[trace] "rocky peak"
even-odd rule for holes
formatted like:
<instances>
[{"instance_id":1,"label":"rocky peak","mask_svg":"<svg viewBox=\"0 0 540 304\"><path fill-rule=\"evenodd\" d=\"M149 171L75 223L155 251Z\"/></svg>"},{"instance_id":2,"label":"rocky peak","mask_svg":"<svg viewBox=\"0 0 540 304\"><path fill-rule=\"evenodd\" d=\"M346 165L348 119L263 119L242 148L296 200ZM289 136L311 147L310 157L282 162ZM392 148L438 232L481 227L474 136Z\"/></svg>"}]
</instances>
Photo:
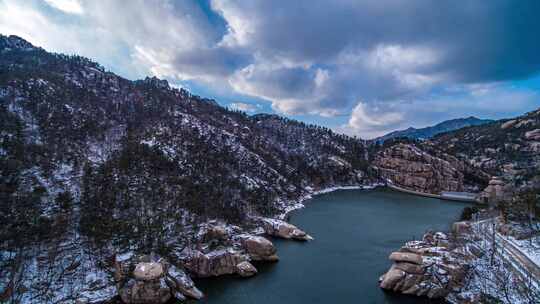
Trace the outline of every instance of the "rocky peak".
<instances>
[{"instance_id":1,"label":"rocky peak","mask_svg":"<svg viewBox=\"0 0 540 304\"><path fill-rule=\"evenodd\" d=\"M159 89L166 89L166 90L170 89L170 87L168 81L164 79L160 79L155 76L151 77L146 77L143 81L142 79L142 83L150 85Z\"/></svg>"},{"instance_id":2,"label":"rocky peak","mask_svg":"<svg viewBox=\"0 0 540 304\"><path fill-rule=\"evenodd\" d=\"M32 50L37 48L31 44L31 43L20 37L15 35L5 36L0 34L0 50L3 51L8 51L13 49L26 50Z\"/></svg>"}]
</instances>

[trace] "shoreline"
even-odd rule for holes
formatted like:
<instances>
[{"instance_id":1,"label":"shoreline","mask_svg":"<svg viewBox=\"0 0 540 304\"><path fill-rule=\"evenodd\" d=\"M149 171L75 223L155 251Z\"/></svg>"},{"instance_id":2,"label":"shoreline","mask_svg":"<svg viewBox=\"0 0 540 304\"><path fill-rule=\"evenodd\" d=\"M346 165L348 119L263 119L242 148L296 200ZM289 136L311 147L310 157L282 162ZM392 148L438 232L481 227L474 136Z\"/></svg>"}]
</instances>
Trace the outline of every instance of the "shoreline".
<instances>
[{"instance_id":1,"label":"shoreline","mask_svg":"<svg viewBox=\"0 0 540 304\"><path fill-rule=\"evenodd\" d=\"M304 203L305 201L313 198L314 196L329 193L340 190L372 190L386 185L383 183L374 183L370 184L357 185L343 186L335 186L323 188L318 190L306 189L309 192L298 199L292 204L284 209L284 211L277 215L277 218L281 220L285 220L289 214L293 211L301 209L306 207Z\"/></svg>"},{"instance_id":2,"label":"shoreline","mask_svg":"<svg viewBox=\"0 0 540 304\"><path fill-rule=\"evenodd\" d=\"M316 189L306 189L306 192L310 191L295 201L291 201L291 208L288 208L287 213L282 213L286 215L290 213L291 211L303 208L309 206L305 201L312 198L316 195L329 193L340 190L370 190L375 189L381 187L382 192L387 191L384 189L385 183L371 183L369 184L349 186L337 186L327 187L315 190ZM311 244L308 243L307 246L303 250L311 251ZM383 272L378 272L374 274L373 278L377 278ZM278 256L281 252L281 248L276 247L277 252ZM356 193L360 196L363 193L371 193L369 192L362 192L364 191ZM210 280L207 280L206 287L211 284ZM322 236L314 234L315 239ZM440 205L434 204L435 209ZM305 227L298 226L299 230ZM332 205L328 205L322 208L330 207ZM288 259L286 255L282 257ZM263 237L267 237L266 235L262 235ZM257 267L259 265L253 264ZM270 237L269 240L273 241ZM312 234L315 231L311 231ZM405 237L403 241L406 241Z\"/></svg>"},{"instance_id":3,"label":"shoreline","mask_svg":"<svg viewBox=\"0 0 540 304\"><path fill-rule=\"evenodd\" d=\"M396 191L413 195L438 199L443 200L478 204L482 203L476 199L468 199L429 193L420 192L403 188L390 183L378 182L378 183L344 186L335 186L323 188L318 190L306 189L309 192L293 202L288 206L284 208L284 211L277 215L277 218L281 220L285 220L289 214L293 211L301 209L305 207L304 203L305 201L313 198L314 196L329 193L340 190L372 190L381 187L387 187ZM282 202L286 204L288 202Z\"/></svg>"},{"instance_id":4,"label":"shoreline","mask_svg":"<svg viewBox=\"0 0 540 304\"><path fill-rule=\"evenodd\" d=\"M450 195L436 194L421 192L416 191L400 187L390 183L386 183L388 184L386 186L393 190L414 195L444 200L461 202L472 203L476 203L480 204L481 203L478 199L474 198L475 199L471 198L459 197Z\"/></svg>"}]
</instances>

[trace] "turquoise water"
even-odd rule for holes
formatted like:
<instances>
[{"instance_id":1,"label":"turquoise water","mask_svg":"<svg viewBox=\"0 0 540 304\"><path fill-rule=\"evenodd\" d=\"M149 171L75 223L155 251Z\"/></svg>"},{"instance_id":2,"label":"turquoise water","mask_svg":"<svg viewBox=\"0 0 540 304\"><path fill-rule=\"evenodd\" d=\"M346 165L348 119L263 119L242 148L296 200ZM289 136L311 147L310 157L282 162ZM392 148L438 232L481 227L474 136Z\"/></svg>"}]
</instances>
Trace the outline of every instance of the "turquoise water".
<instances>
[{"instance_id":1,"label":"turquoise water","mask_svg":"<svg viewBox=\"0 0 540 304\"><path fill-rule=\"evenodd\" d=\"M458 219L462 209L466 204L404 194L386 189L379 189L370 191L352 190L342 190L317 196L305 203L306 208L294 212L291 217L291 222L315 237L314 241L305 243L275 239L271 240L277 245L280 262L272 264L256 264L260 274L252 278L244 279L231 276L201 280L197 282L198 286L208 296L202 303L239 304L254 303L258 304L277 303L281 304L308 303L430 303L426 300L384 292L378 286L378 277L388 269L391 264L387 257L393 251L398 249L405 241L421 237L426 230L448 230L451 223Z\"/></svg>"}]
</instances>

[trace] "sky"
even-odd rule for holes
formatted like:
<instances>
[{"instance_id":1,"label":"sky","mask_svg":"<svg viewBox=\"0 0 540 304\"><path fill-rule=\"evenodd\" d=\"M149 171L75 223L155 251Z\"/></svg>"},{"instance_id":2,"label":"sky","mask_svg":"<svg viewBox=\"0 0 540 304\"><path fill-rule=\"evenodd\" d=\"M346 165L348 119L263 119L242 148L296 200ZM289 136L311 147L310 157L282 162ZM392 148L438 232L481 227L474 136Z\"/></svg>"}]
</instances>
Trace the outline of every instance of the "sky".
<instances>
[{"instance_id":1,"label":"sky","mask_svg":"<svg viewBox=\"0 0 540 304\"><path fill-rule=\"evenodd\" d=\"M273 113L329 127L339 132L370 139L396 129L431 125L447 119L472 116L497 119L515 116L540 107L540 1L532 0L449 1L413 0L299 0L293 1L237 0L129 0L0 0L0 34L17 35L50 51L86 56L102 64L106 69L133 80L151 76L167 79L171 85L185 88L198 95L215 99L222 105L252 113Z\"/></svg>"}]
</instances>

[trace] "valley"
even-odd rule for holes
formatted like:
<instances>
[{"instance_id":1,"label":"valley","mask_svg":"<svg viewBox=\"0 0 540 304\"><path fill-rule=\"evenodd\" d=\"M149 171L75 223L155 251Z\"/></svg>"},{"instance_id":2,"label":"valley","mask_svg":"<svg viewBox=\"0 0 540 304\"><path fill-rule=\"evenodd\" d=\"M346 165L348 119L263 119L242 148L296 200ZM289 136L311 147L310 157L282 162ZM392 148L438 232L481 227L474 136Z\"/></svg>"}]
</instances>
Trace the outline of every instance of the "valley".
<instances>
[{"instance_id":1,"label":"valley","mask_svg":"<svg viewBox=\"0 0 540 304\"><path fill-rule=\"evenodd\" d=\"M531 276L512 269L494 240L507 237L532 244L526 249L536 251L538 240L538 195L540 187L540 109L509 119L486 122L435 135L428 140L393 138L383 142L365 140L337 133L330 129L271 114L249 114L220 106L217 102L171 86L167 81L155 77L132 81L121 77L82 56L51 53L16 36L1 36L0 41L0 223L0 300L9 303L161 303L197 299L213 303L276 303L297 303L300 299L323 303L338 299L350 304L359 294L366 294L373 303L419 303L429 298L459 303L504 297L493 288L501 278L510 278L525 290L509 285L504 291L514 299L538 299L536 283L520 284ZM473 193L479 206L408 195L383 188L389 183L406 190L427 195L439 195L449 191ZM491 218L493 237L479 237L475 224Z\"/></svg>"}]
</instances>

